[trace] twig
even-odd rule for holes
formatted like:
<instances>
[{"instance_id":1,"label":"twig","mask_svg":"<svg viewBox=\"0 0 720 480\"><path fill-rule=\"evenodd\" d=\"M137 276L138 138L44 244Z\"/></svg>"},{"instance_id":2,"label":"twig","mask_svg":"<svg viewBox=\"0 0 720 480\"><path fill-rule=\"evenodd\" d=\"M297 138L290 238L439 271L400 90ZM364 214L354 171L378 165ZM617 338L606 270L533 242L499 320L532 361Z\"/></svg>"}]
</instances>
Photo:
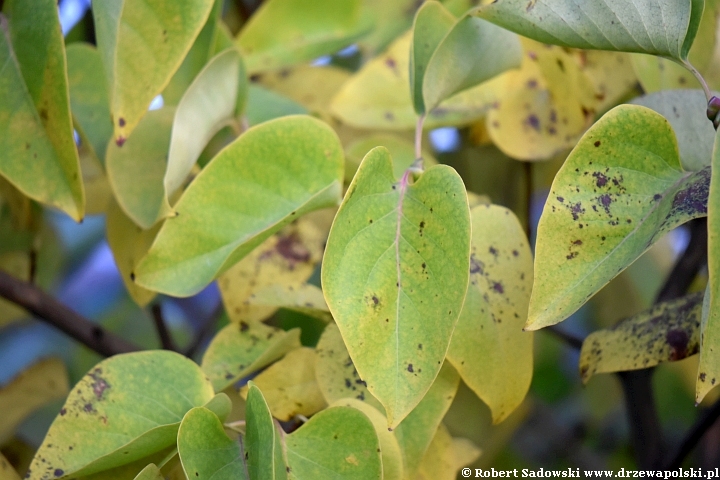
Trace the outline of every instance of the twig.
<instances>
[{"instance_id":1,"label":"twig","mask_svg":"<svg viewBox=\"0 0 720 480\"><path fill-rule=\"evenodd\" d=\"M685 250L681 256L676 262L665 283L659 292L656 299L656 303L670 300L681 297L685 294L700 270L706 262L708 245L707 234L707 218L698 218L687 223L690 233L690 240Z\"/></svg>"},{"instance_id":2,"label":"twig","mask_svg":"<svg viewBox=\"0 0 720 480\"><path fill-rule=\"evenodd\" d=\"M162 348L166 350L177 351L176 347L169 331L167 328L162 312L162 308L160 303L154 303L151 308L152 315L161 344Z\"/></svg>"},{"instance_id":3,"label":"twig","mask_svg":"<svg viewBox=\"0 0 720 480\"><path fill-rule=\"evenodd\" d=\"M683 461L693 450L707 431L713 426L720 416L720 401L717 401L711 408L702 413L700 417L691 428L665 468L667 470L675 469L681 466Z\"/></svg>"},{"instance_id":4,"label":"twig","mask_svg":"<svg viewBox=\"0 0 720 480\"><path fill-rule=\"evenodd\" d=\"M22 307L46 322L52 325L99 354L107 357L117 354L142 350L141 348L116 335L109 332L76 312L35 286L14 277L3 271L0 271L0 296Z\"/></svg>"},{"instance_id":5,"label":"twig","mask_svg":"<svg viewBox=\"0 0 720 480\"><path fill-rule=\"evenodd\" d=\"M198 331L190 344L185 350L184 355L189 358L192 358L197 352L207 338L213 331L218 319L224 310L224 306L222 301L219 301L217 306L211 313Z\"/></svg>"}]
</instances>

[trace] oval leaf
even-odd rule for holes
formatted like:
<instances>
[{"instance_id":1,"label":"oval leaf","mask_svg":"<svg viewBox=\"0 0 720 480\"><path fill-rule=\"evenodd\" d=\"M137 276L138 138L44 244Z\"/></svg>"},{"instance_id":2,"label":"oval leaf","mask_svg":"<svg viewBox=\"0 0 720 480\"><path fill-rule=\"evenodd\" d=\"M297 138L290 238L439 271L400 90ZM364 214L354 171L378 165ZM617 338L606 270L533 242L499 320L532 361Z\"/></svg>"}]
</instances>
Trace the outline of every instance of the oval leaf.
<instances>
[{"instance_id":1,"label":"oval leaf","mask_svg":"<svg viewBox=\"0 0 720 480\"><path fill-rule=\"evenodd\" d=\"M283 433L279 426L273 419L268 405L260 390L252 381L248 383L249 388L246 407L246 435L247 465L250 477L254 480L264 480L287 479L287 463L285 457Z\"/></svg>"},{"instance_id":2,"label":"oval leaf","mask_svg":"<svg viewBox=\"0 0 720 480\"><path fill-rule=\"evenodd\" d=\"M409 170L399 182L394 176L391 156L385 148L377 147L366 156L349 188L332 227L323 263L322 282L326 298L356 367L372 393L386 408L389 425L394 427L414 408L430 387L442 364L466 293L468 280L470 228L467 196L461 179L452 168L441 165L431 167L413 184L409 184Z\"/></svg>"},{"instance_id":3,"label":"oval leaf","mask_svg":"<svg viewBox=\"0 0 720 480\"><path fill-rule=\"evenodd\" d=\"M196 407L187 412L182 421L177 435L178 453L187 478L202 480L248 480L248 476L240 444L227 436L220 420L214 413L203 407Z\"/></svg>"},{"instance_id":4,"label":"oval leaf","mask_svg":"<svg viewBox=\"0 0 720 480\"><path fill-rule=\"evenodd\" d=\"M534 283L526 329L533 330L560 322L576 311L595 293L635 260L665 233L688 220L706 215L710 171L709 166L698 172L684 172L681 168L676 140L670 125L661 115L644 107L623 104L607 113L585 134L557 174L538 226Z\"/></svg>"},{"instance_id":5,"label":"oval leaf","mask_svg":"<svg viewBox=\"0 0 720 480\"><path fill-rule=\"evenodd\" d=\"M198 366L179 354L167 351L148 351L114 356L98 364L73 388L65 404L51 426L29 469L28 479L45 480L90 474L127 464L174 444L180 423L185 413L194 407L207 403L213 396L212 386ZM61 450L53 447L60 444L73 447Z\"/></svg>"},{"instance_id":6,"label":"oval leaf","mask_svg":"<svg viewBox=\"0 0 720 480\"><path fill-rule=\"evenodd\" d=\"M336 134L324 123L306 116L296 116L277 119L252 128L227 147L196 177L175 206L175 216L165 222L148 254L140 263L136 271L136 282L146 288L177 296L189 296L198 292L220 274L241 259L276 231L300 216L311 211L334 205L338 202L343 174L343 159L342 148Z\"/></svg>"}]
</instances>

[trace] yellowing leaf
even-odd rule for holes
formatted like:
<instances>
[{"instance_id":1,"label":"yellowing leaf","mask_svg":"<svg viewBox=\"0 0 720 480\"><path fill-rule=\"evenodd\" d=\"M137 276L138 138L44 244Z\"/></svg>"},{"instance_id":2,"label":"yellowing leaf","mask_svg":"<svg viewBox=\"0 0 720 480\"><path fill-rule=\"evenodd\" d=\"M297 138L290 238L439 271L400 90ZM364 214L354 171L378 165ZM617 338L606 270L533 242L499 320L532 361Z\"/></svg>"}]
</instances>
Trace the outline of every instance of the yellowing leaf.
<instances>
[{"instance_id":1,"label":"yellowing leaf","mask_svg":"<svg viewBox=\"0 0 720 480\"><path fill-rule=\"evenodd\" d=\"M594 87L595 97L598 101L595 109L601 112L613 107L630 93L636 86L638 80L632 65L631 57L628 53L590 50L579 50L572 53L581 70Z\"/></svg>"},{"instance_id":2,"label":"yellowing leaf","mask_svg":"<svg viewBox=\"0 0 720 480\"><path fill-rule=\"evenodd\" d=\"M290 352L282 359L272 365L253 379L254 384L261 390L274 417L282 421L288 421L297 415L310 416L321 410L327 405L319 389L315 376L315 351L310 348L303 347ZM244 387L241 391L243 398L247 397L248 387Z\"/></svg>"},{"instance_id":3,"label":"yellowing leaf","mask_svg":"<svg viewBox=\"0 0 720 480\"><path fill-rule=\"evenodd\" d=\"M0 480L20 480L20 476L11 465L4 456L0 452Z\"/></svg>"},{"instance_id":4,"label":"yellowing leaf","mask_svg":"<svg viewBox=\"0 0 720 480\"><path fill-rule=\"evenodd\" d=\"M447 428L441 424L419 466L419 470L415 480L454 480L461 468L475 461L480 456L481 450L467 439L459 438L452 438Z\"/></svg>"},{"instance_id":5,"label":"yellowing leaf","mask_svg":"<svg viewBox=\"0 0 720 480\"><path fill-rule=\"evenodd\" d=\"M59 358L48 358L36 363L17 376L9 383L0 388L0 409L3 413L0 419L0 443L4 443L12 437L16 428L26 417L37 409L55 400L63 399L69 391L67 372L64 364Z\"/></svg>"},{"instance_id":6,"label":"yellowing leaf","mask_svg":"<svg viewBox=\"0 0 720 480\"><path fill-rule=\"evenodd\" d=\"M473 232L471 241L470 284L464 306L453 335L447 357L466 383L491 409L494 423L498 423L511 414L524 399L532 381L533 349L533 334L521 331L526 321L532 283L532 254L523 229L515 215L506 208L490 205L481 205L470 210Z\"/></svg>"},{"instance_id":7,"label":"yellowing leaf","mask_svg":"<svg viewBox=\"0 0 720 480\"><path fill-rule=\"evenodd\" d=\"M161 0L94 0L92 7L98 47L105 69L114 128L114 138L117 145L122 146L146 112L152 100L163 90L179 67L205 23L213 6L213 0L191 0L180 2L168 2Z\"/></svg>"},{"instance_id":8,"label":"yellowing leaf","mask_svg":"<svg viewBox=\"0 0 720 480\"><path fill-rule=\"evenodd\" d=\"M378 147L367 154L350 186L333 225L323 261L322 280L324 293L356 367L372 393L386 408L389 426L395 427L420 401L432 384L441 366L463 303L468 281L470 228L467 196L461 178L450 167L438 165L426 170L415 183L409 183L409 170L398 182L393 173L392 159L386 148Z\"/></svg>"},{"instance_id":9,"label":"yellowing leaf","mask_svg":"<svg viewBox=\"0 0 720 480\"><path fill-rule=\"evenodd\" d=\"M274 309L278 308L282 308L302 313L310 317L316 318L325 322L332 322L332 317L328 308L321 289L311 284L305 284L298 287L288 286L286 287L276 284L255 292L248 301L249 306L269 307Z\"/></svg>"},{"instance_id":10,"label":"yellowing leaf","mask_svg":"<svg viewBox=\"0 0 720 480\"><path fill-rule=\"evenodd\" d=\"M288 352L300 348L300 329L294 329L287 332L259 323L248 324L242 321L239 325L233 324L227 326L217 333L205 352L201 363L201 367L217 392L221 391L246 376L257 371L280 358Z\"/></svg>"},{"instance_id":11,"label":"yellowing leaf","mask_svg":"<svg viewBox=\"0 0 720 480\"><path fill-rule=\"evenodd\" d=\"M8 252L0 253L0 269L21 280L28 281L30 276L31 264L28 252L24 251L10 251ZM0 298L0 327L22 318L28 315L25 310L19 307L15 304Z\"/></svg>"},{"instance_id":12,"label":"yellowing leaf","mask_svg":"<svg viewBox=\"0 0 720 480\"><path fill-rule=\"evenodd\" d=\"M135 480L165 480L159 468L154 464L148 464L135 478Z\"/></svg>"},{"instance_id":13,"label":"yellowing leaf","mask_svg":"<svg viewBox=\"0 0 720 480\"><path fill-rule=\"evenodd\" d=\"M607 373L648 368L663 362L681 360L697 353L699 349L699 334L702 311L703 293L695 293L676 300L661 303L648 310L619 322L611 328L593 332L584 340L579 361L580 371L584 384L596 373Z\"/></svg>"}]
</instances>

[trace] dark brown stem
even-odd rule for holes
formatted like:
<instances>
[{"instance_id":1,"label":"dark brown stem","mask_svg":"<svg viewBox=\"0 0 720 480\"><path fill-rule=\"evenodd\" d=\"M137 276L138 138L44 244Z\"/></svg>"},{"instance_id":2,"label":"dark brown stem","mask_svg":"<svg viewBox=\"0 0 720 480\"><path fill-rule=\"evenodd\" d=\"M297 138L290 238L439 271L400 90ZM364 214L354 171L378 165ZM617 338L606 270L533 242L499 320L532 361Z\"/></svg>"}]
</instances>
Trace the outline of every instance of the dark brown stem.
<instances>
[{"instance_id":1,"label":"dark brown stem","mask_svg":"<svg viewBox=\"0 0 720 480\"><path fill-rule=\"evenodd\" d=\"M160 303L154 303L151 308L152 315L161 344L162 348L166 350L177 351L177 350L165 322L162 312L162 308Z\"/></svg>"},{"instance_id":2,"label":"dark brown stem","mask_svg":"<svg viewBox=\"0 0 720 480\"><path fill-rule=\"evenodd\" d=\"M686 294L688 289L700 270L706 262L708 245L707 234L707 223L706 218L698 218L687 223L690 233L690 240L685 250L681 256L676 262L665 283L659 292L656 299L656 303L670 300L678 298Z\"/></svg>"},{"instance_id":3,"label":"dark brown stem","mask_svg":"<svg viewBox=\"0 0 720 480\"><path fill-rule=\"evenodd\" d=\"M18 279L0 270L0 296L22 307L44 321L52 325L99 354L107 357L117 354L142 350L141 348L106 330L76 312L32 284Z\"/></svg>"}]
</instances>

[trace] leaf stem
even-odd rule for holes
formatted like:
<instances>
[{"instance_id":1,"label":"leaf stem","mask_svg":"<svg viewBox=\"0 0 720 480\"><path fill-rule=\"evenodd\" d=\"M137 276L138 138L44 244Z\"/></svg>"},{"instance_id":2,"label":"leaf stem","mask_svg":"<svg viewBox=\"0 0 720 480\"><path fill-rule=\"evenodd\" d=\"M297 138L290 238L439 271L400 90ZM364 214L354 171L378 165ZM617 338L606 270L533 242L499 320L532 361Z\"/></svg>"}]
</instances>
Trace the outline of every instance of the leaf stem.
<instances>
[{"instance_id":1,"label":"leaf stem","mask_svg":"<svg viewBox=\"0 0 720 480\"><path fill-rule=\"evenodd\" d=\"M162 312L162 307L160 303L155 303L150 307L157 332L163 349L173 351L177 351L174 342L168 329Z\"/></svg>"},{"instance_id":2,"label":"leaf stem","mask_svg":"<svg viewBox=\"0 0 720 480\"><path fill-rule=\"evenodd\" d=\"M415 155L416 161L422 161L422 141L423 127L426 116L425 114L419 116L416 124L415 135ZM419 165L422 167L422 164Z\"/></svg>"},{"instance_id":3,"label":"leaf stem","mask_svg":"<svg viewBox=\"0 0 720 480\"><path fill-rule=\"evenodd\" d=\"M704 78L696 68L687 60L683 60L682 64L692 73L701 85L705 94L707 102L711 102L710 101L712 97L712 94L707 83Z\"/></svg>"}]
</instances>

